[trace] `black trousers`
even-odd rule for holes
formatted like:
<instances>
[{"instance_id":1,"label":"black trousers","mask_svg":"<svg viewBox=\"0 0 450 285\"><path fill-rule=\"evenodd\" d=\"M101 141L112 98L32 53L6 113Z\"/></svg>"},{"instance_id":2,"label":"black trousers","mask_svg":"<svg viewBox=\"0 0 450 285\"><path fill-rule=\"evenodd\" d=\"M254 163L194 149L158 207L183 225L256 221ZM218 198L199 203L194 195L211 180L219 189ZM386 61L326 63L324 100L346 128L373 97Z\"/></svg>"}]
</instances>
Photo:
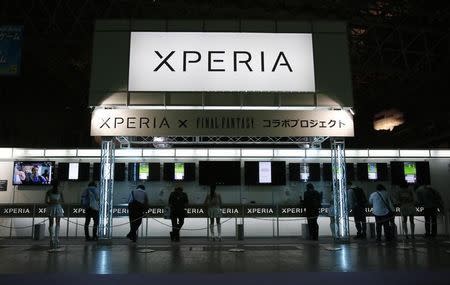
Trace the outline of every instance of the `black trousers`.
<instances>
[{"instance_id":1,"label":"black trousers","mask_svg":"<svg viewBox=\"0 0 450 285\"><path fill-rule=\"evenodd\" d=\"M354 207L352 210L354 217L355 224L357 231L357 236L366 236L366 215L364 207Z\"/></svg>"},{"instance_id":2,"label":"black trousers","mask_svg":"<svg viewBox=\"0 0 450 285\"><path fill-rule=\"evenodd\" d=\"M98 233L99 215L99 211L91 208L87 208L89 209L86 209L85 222L84 226L85 236L87 238L89 238L89 227L91 219L93 220L93 225L92 236L97 239Z\"/></svg>"},{"instance_id":3,"label":"black trousers","mask_svg":"<svg viewBox=\"0 0 450 285\"><path fill-rule=\"evenodd\" d=\"M130 229L129 236L132 241L136 241L137 239L137 232L142 222L143 211L142 207L135 206L135 204L130 203L128 207L129 213Z\"/></svg>"},{"instance_id":4,"label":"black trousers","mask_svg":"<svg viewBox=\"0 0 450 285\"><path fill-rule=\"evenodd\" d=\"M175 214L171 216L172 229L172 233L175 240L179 240L180 236L179 232L182 227L184 223L184 215L177 215Z\"/></svg>"},{"instance_id":5,"label":"black trousers","mask_svg":"<svg viewBox=\"0 0 450 285\"><path fill-rule=\"evenodd\" d=\"M381 240L382 229L383 227L384 231L386 241L390 241L394 239L394 231L395 227L394 222L394 217L391 213L383 216L375 216L376 224L376 232L377 238L376 238L378 241Z\"/></svg>"},{"instance_id":6,"label":"black trousers","mask_svg":"<svg viewBox=\"0 0 450 285\"><path fill-rule=\"evenodd\" d=\"M437 208L425 208L424 210L425 224L425 235L428 236L435 237L437 233Z\"/></svg>"},{"instance_id":7,"label":"black trousers","mask_svg":"<svg viewBox=\"0 0 450 285\"><path fill-rule=\"evenodd\" d=\"M310 240L318 240L318 235L319 227L317 222L319 211L318 213L318 209L306 209L307 220L308 222L309 236Z\"/></svg>"}]
</instances>

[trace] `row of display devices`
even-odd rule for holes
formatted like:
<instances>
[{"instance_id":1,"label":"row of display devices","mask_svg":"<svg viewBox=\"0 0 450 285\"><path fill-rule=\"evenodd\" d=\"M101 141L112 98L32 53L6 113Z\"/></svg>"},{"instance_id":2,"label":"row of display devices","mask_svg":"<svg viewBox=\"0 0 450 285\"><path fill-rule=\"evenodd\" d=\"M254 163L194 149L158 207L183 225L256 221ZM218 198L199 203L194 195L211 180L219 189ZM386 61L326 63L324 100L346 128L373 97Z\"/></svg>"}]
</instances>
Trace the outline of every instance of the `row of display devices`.
<instances>
[{"instance_id":1,"label":"row of display devices","mask_svg":"<svg viewBox=\"0 0 450 285\"><path fill-rule=\"evenodd\" d=\"M241 161L199 161L199 185L241 185ZM244 161L244 185L286 185L286 161ZM13 185L35 185L50 184L54 178L55 162L51 161L15 161L14 167ZM404 162L392 161L390 165L392 184L400 184L404 181L409 183L430 184L430 176L429 163L425 161L419 162ZM332 163L323 163L321 168L321 163L289 163L289 180L298 182L319 181L332 181ZM357 163L355 168L354 163L346 163L346 181L354 180L363 181L388 181L388 163ZM61 181L100 181L101 163L93 163L93 174L91 179L90 172L90 163L73 163L59 162L57 169L57 178ZM196 181L196 163L180 162L174 163L163 163L162 180L167 181ZM161 163L146 163L128 163L128 181L161 181ZM114 163L114 181L125 181L125 163ZM105 177L111 172L104 168ZM336 173L337 177L342 174Z\"/></svg>"}]
</instances>

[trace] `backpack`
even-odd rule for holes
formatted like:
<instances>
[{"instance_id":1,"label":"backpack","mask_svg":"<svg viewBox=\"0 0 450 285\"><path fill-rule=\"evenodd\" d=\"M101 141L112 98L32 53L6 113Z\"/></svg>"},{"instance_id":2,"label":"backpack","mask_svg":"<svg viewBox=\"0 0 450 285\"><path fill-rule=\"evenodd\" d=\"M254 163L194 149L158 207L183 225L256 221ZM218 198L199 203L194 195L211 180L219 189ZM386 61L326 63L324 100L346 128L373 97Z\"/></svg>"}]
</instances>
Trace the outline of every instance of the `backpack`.
<instances>
[{"instance_id":1,"label":"backpack","mask_svg":"<svg viewBox=\"0 0 450 285\"><path fill-rule=\"evenodd\" d=\"M88 209L90 206L90 189L86 189L83 193L81 197L81 207L84 209Z\"/></svg>"}]
</instances>

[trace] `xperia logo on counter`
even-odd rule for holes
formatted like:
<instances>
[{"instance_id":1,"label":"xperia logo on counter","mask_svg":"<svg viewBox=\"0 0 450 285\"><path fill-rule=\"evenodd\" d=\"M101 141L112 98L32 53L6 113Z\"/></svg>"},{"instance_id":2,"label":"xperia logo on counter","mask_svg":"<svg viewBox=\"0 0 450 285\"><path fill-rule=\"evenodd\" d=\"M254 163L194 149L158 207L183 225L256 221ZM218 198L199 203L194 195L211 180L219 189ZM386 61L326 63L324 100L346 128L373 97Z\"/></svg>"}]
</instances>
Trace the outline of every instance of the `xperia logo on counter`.
<instances>
[{"instance_id":1,"label":"xperia logo on counter","mask_svg":"<svg viewBox=\"0 0 450 285\"><path fill-rule=\"evenodd\" d=\"M271 91L294 92L315 92L312 34L256 33L200 33L162 32L132 32L130 41L129 82L129 91L253 91L266 92Z\"/></svg>"}]
</instances>

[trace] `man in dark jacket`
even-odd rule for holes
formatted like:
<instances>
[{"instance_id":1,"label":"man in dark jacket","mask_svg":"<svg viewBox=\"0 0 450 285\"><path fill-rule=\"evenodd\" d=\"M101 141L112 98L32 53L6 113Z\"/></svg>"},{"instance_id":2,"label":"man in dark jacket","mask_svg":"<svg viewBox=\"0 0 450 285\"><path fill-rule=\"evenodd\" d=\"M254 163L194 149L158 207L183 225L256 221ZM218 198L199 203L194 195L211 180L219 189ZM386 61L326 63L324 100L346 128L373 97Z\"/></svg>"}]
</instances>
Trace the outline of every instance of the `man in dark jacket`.
<instances>
[{"instance_id":1,"label":"man in dark jacket","mask_svg":"<svg viewBox=\"0 0 450 285\"><path fill-rule=\"evenodd\" d=\"M321 205L321 196L319 192L315 190L313 184L309 183L306 186L306 190L304 194L304 206L306 209L306 214L308 223L309 233L310 240L318 240L318 233L319 227L317 221L319 213L319 209Z\"/></svg>"},{"instance_id":2,"label":"man in dark jacket","mask_svg":"<svg viewBox=\"0 0 450 285\"><path fill-rule=\"evenodd\" d=\"M128 200L129 203L128 206L130 225L130 231L127 235L127 237L134 242L138 241L137 240L137 236L138 230L142 222L142 219L148 209L148 197L145 191L145 185L138 185L135 190L131 191Z\"/></svg>"},{"instance_id":3,"label":"man in dark jacket","mask_svg":"<svg viewBox=\"0 0 450 285\"><path fill-rule=\"evenodd\" d=\"M174 190L169 196L170 216L172 224L172 232L170 232L170 236L172 241L180 241L180 230L184 223L184 219L186 215L185 212L185 208L188 204L188 197L186 193L184 193L182 187L178 186Z\"/></svg>"},{"instance_id":4,"label":"man in dark jacket","mask_svg":"<svg viewBox=\"0 0 450 285\"><path fill-rule=\"evenodd\" d=\"M423 186L417 188L417 194L418 202L424 207L425 229L425 238L435 238L437 234L437 217L438 209L443 210L443 201L441 196L438 191L433 188L429 185Z\"/></svg>"},{"instance_id":5,"label":"man in dark jacket","mask_svg":"<svg viewBox=\"0 0 450 285\"><path fill-rule=\"evenodd\" d=\"M84 191L82 195L82 205L85 209L85 223L84 227L85 235L85 241L98 241L98 231L99 217L100 195L99 190L97 187L96 183L92 181L88 185L88 186ZM92 238L90 237L89 232L89 225L91 218L94 223L92 233Z\"/></svg>"},{"instance_id":6,"label":"man in dark jacket","mask_svg":"<svg viewBox=\"0 0 450 285\"><path fill-rule=\"evenodd\" d=\"M346 184L349 186L348 193L348 199L349 207L352 211L354 217L355 225L357 230L357 234L355 239L366 239L366 216L365 209L367 205L367 198L362 188L356 186L352 186L352 184L350 181Z\"/></svg>"}]
</instances>

